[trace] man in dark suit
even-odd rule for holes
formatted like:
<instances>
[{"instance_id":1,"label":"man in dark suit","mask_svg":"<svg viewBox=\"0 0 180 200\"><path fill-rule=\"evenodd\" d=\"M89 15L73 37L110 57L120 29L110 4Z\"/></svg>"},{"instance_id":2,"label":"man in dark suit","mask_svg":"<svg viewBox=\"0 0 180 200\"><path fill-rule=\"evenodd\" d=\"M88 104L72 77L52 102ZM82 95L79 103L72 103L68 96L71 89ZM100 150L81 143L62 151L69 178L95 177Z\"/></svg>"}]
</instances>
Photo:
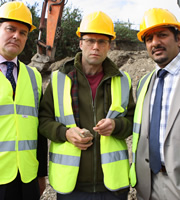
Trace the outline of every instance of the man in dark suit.
<instances>
[{"instance_id":1,"label":"man in dark suit","mask_svg":"<svg viewBox=\"0 0 180 200\"><path fill-rule=\"evenodd\" d=\"M45 177L47 174L47 140L40 135L38 135L38 110L42 92L42 79L40 74L36 69L26 65L18 60L18 56L23 50L27 40L29 32L36 28L32 23L32 16L30 10L21 2L15 1L3 4L0 8L0 200L39 200L40 196L45 188Z\"/></svg>"}]
</instances>

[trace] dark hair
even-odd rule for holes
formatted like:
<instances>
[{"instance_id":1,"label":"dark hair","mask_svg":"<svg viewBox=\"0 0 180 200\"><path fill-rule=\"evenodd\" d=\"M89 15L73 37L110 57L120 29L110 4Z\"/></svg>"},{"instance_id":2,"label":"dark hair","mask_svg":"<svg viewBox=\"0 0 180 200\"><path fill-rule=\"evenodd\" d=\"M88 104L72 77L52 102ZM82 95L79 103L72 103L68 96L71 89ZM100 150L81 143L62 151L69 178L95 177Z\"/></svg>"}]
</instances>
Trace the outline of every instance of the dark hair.
<instances>
[{"instance_id":1,"label":"dark hair","mask_svg":"<svg viewBox=\"0 0 180 200\"><path fill-rule=\"evenodd\" d=\"M170 29L168 30L171 31L174 35L174 37L177 42L177 37L179 33L180 35L180 31L176 28L171 26L166 28ZM145 43L145 36L142 38L144 43Z\"/></svg>"},{"instance_id":2,"label":"dark hair","mask_svg":"<svg viewBox=\"0 0 180 200\"><path fill-rule=\"evenodd\" d=\"M176 41L177 41L177 37L179 33L180 35L180 32L177 28L173 27L168 27L168 28L174 35Z\"/></svg>"},{"instance_id":3,"label":"dark hair","mask_svg":"<svg viewBox=\"0 0 180 200\"><path fill-rule=\"evenodd\" d=\"M28 28L30 32L31 26L31 25L27 23L20 21L11 19L1 18L0 19L0 23L2 23L8 21L12 21L20 23L28 27Z\"/></svg>"}]
</instances>

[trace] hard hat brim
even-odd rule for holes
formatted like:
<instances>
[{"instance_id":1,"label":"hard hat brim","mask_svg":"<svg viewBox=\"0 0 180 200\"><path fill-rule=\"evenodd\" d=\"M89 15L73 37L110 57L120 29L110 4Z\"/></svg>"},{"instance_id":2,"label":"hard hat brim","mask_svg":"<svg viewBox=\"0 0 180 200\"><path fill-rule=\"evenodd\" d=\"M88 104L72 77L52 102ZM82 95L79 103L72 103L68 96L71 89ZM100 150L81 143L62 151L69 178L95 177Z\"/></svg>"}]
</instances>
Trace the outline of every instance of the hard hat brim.
<instances>
[{"instance_id":1,"label":"hard hat brim","mask_svg":"<svg viewBox=\"0 0 180 200\"><path fill-rule=\"evenodd\" d=\"M114 40L116 38L116 34L114 31L114 35L110 35L109 33L103 33L95 31L91 31L85 32L81 31L80 33L80 28L79 26L76 32L76 35L79 37L81 37L81 33L84 34L88 33L89 34L99 34L106 35L111 37L111 40Z\"/></svg>"},{"instance_id":2,"label":"hard hat brim","mask_svg":"<svg viewBox=\"0 0 180 200\"><path fill-rule=\"evenodd\" d=\"M157 28L160 27L173 27L178 29L179 31L180 29L180 23L171 23L173 24L167 23L160 23L162 24L155 25L147 28L137 33L137 37L139 41L144 42L144 38L146 34L150 31L152 31L152 30Z\"/></svg>"}]
</instances>

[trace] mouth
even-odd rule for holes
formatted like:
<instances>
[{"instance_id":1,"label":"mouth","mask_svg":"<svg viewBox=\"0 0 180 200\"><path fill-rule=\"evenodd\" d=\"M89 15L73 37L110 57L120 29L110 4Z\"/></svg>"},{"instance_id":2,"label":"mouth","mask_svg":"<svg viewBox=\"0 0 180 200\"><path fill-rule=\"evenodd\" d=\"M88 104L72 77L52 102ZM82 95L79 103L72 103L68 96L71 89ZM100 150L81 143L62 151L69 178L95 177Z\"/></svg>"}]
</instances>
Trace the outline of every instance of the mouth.
<instances>
[{"instance_id":1,"label":"mouth","mask_svg":"<svg viewBox=\"0 0 180 200\"><path fill-rule=\"evenodd\" d=\"M166 49L163 47L159 47L152 49L152 56L153 54L157 55L162 54L162 51L163 53Z\"/></svg>"},{"instance_id":2,"label":"mouth","mask_svg":"<svg viewBox=\"0 0 180 200\"><path fill-rule=\"evenodd\" d=\"M90 56L95 57L99 57L99 54L93 53L95 54L90 54Z\"/></svg>"},{"instance_id":3,"label":"mouth","mask_svg":"<svg viewBox=\"0 0 180 200\"><path fill-rule=\"evenodd\" d=\"M18 44L13 42L9 42L8 45L13 46L19 47L19 45Z\"/></svg>"}]
</instances>

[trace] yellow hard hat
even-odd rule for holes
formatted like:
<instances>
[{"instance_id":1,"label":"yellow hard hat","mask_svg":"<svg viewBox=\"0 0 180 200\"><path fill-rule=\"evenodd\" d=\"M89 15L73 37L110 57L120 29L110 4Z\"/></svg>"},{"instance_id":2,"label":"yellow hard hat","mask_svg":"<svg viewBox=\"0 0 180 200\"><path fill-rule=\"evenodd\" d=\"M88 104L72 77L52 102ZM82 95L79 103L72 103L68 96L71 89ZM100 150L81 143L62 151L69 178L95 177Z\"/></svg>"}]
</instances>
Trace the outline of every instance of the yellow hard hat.
<instances>
[{"instance_id":1,"label":"yellow hard hat","mask_svg":"<svg viewBox=\"0 0 180 200\"><path fill-rule=\"evenodd\" d=\"M152 8L145 12L144 16L140 25L140 30L137 35L138 39L142 42L144 37L147 33L149 31L157 27L164 26L175 27L180 30L180 23L179 23L174 15L166 9L158 8Z\"/></svg>"},{"instance_id":2,"label":"yellow hard hat","mask_svg":"<svg viewBox=\"0 0 180 200\"><path fill-rule=\"evenodd\" d=\"M3 4L0 8L0 19L5 19L19 21L27 24L30 25L30 32L36 28L32 23L32 17L31 13L29 9L23 2L13 1L14 2L10 2Z\"/></svg>"},{"instance_id":3,"label":"yellow hard hat","mask_svg":"<svg viewBox=\"0 0 180 200\"><path fill-rule=\"evenodd\" d=\"M96 11L84 17L82 21L81 22L80 26L77 30L76 33L78 37L81 37L81 33L90 33L103 34L111 36L113 41L116 37L116 33L114 31L114 26L112 21L110 17L104 13L100 11Z\"/></svg>"}]
</instances>

